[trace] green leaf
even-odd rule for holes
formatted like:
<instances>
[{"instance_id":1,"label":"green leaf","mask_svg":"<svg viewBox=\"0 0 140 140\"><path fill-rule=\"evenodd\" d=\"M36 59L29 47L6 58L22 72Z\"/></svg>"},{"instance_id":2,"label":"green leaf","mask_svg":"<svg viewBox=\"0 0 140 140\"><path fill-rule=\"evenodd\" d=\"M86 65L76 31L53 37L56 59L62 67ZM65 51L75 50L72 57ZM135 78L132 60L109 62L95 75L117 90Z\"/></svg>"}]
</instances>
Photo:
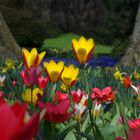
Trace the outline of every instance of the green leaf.
<instances>
[{"instance_id":1,"label":"green leaf","mask_svg":"<svg viewBox=\"0 0 140 140\"><path fill-rule=\"evenodd\" d=\"M75 121L72 122L61 131L52 138L51 140L63 140L69 131L70 131L77 126L77 122Z\"/></svg>"},{"instance_id":2,"label":"green leaf","mask_svg":"<svg viewBox=\"0 0 140 140\"><path fill-rule=\"evenodd\" d=\"M55 95L56 87L57 89L57 84L54 84L52 87L50 94L50 98L51 98Z\"/></svg>"},{"instance_id":3,"label":"green leaf","mask_svg":"<svg viewBox=\"0 0 140 140\"><path fill-rule=\"evenodd\" d=\"M83 125L82 124L82 128L81 131L84 132L85 132L86 129L88 125L90 118L89 114L88 112L88 116L87 116L85 121Z\"/></svg>"},{"instance_id":4,"label":"green leaf","mask_svg":"<svg viewBox=\"0 0 140 140\"><path fill-rule=\"evenodd\" d=\"M87 140L94 140L94 137L86 133L81 132L81 133L76 132L77 134L82 136L83 137L87 138Z\"/></svg>"},{"instance_id":5,"label":"green leaf","mask_svg":"<svg viewBox=\"0 0 140 140\"><path fill-rule=\"evenodd\" d=\"M53 132L52 133L53 129L51 123L47 121L44 121L43 130L43 136L45 139L46 140L50 140Z\"/></svg>"},{"instance_id":6,"label":"green leaf","mask_svg":"<svg viewBox=\"0 0 140 140\"><path fill-rule=\"evenodd\" d=\"M122 126L123 125L112 125L114 126L109 126L101 129L102 135L103 135L105 140L107 139L108 140L112 140L116 138L114 137L123 136L124 136L124 130Z\"/></svg>"},{"instance_id":7,"label":"green leaf","mask_svg":"<svg viewBox=\"0 0 140 140\"><path fill-rule=\"evenodd\" d=\"M73 132L71 131L65 136L64 140L76 140L76 138Z\"/></svg>"}]
</instances>

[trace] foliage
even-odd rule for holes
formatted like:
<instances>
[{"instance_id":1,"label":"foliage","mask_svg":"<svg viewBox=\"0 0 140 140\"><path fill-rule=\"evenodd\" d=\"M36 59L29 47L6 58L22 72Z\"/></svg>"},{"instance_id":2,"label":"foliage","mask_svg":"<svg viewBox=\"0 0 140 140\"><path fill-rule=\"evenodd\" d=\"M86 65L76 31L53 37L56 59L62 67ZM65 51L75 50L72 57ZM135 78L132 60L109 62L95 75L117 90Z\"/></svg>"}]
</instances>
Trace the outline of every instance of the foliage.
<instances>
[{"instance_id":1,"label":"foliage","mask_svg":"<svg viewBox=\"0 0 140 140\"><path fill-rule=\"evenodd\" d=\"M20 46L29 47L27 48L32 47L30 48L35 47L39 47L41 46L44 39L44 38L49 37L54 37L59 34L60 34L60 30L56 28L51 25L45 20L40 20L26 19L22 19L17 22L17 21L13 23L9 23L8 25L9 25L13 34L13 35L15 38L17 42Z\"/></svg>"},{"instance_id":2,"label":"foliage","mask_svg":"<svg viewBox=\"0 0 140 140\"><path fill-rule=\"evenodd\" d=\"M135 19L139 3L139 0L111 0L113 1L108 0L104 0L102 4L102 2L100 2L100 10L104 11L102 13L104 14L100 14L98 11L98 16L100 17L97 26L95 23L94 29L90 29L91 32L90 33L95 39L101 43L111 44L115 42L117 40L123 41L128 38L131 34L133 30L135 22ZM89 35L89 31L85 34L88 35Z\"/></svg>"},{"instance_id":3,"label":"foliage","mask_svg":"<svg viewBox=\"0 0 140 140\"><path fill-rule=\"evenodd\" d=\"M117 56L121 56L119 57L123 56L126 51L127 48L130 44L130 42L128 38L127 40L123 41L116 40L113 45L113 48L111 54Z\"/></svg>"}]
</instances>

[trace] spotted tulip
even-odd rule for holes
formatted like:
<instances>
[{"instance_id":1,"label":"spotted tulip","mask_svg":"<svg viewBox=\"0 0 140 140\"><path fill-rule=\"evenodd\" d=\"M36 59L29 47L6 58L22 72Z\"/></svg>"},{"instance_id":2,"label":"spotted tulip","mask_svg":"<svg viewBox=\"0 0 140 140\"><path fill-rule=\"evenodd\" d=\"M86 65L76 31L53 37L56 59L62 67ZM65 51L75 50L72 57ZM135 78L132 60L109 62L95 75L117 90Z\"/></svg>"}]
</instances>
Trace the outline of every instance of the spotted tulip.
<instances>
[{"instance_id":1,"label":"spotted tulip","mask_svg":"<svg viewBox=\"0 0 140 140\"><path fill-rule=\"evenodd\" d=\"M80 102L82 98L85 93L85 92L79 89L77 91L73 91L72 89L71 94L71 95L73 102L77 104L80 103Z\"/></svg>"},{"instance_id":2,"label":"spotted tulip","mask_svg":"<svg viewBox=\"0 0 140 140\"><path fill-rule=\"evenodd\" d=\"M73 39L72 42L72 47L77 60L79 63L80 64L85 64L89 59L95 47L95 43L94 43L93 39L86 39L82 36L79 40Z\"/></svg>"},{"instance_id":3,"label":"spotted tulip","mask_svg":"<svg viewBox=\"0 0 140 140\"><path fill-rule=\"evenodd\" d=\"M25 91L25 93L22 93L22 98L25 102L30 103L34 105L36 105L38 100L38 95L43 96L43 90L42 90L38 88L33 89L33 90L32 92L31 88L27 88Z\"/></svg>"},{"instance_id":4,"label":"spotted tulip","mask_svg":"<svg viewBox=\"0 0 140 140\"><path fill-rule=\"evenodd\" d=\"M35 68L39 66L46 53L45 51L41 52L40 54L38 53L36 48L34 48L29 52L27 49L23 48L22 51L22 53L24 61L24 65L28 68L35 67Z\"/></svg>"},{"instance_id":5,"label":"spotted tulip","mask_svg":"<svg viewBox=\"0 0 140 140\"><path fill-rule=\"evenodd\" d=\"M93 111L93 117L97 117L99 115L100 111L102 105L100 103L96 103L94 108Z\"/></svg>"},{"instance_id":6,"label":"spotted tulip","mask_svg":"<svg viewBox=\"0 0 140 140\"><path fill-rule=\"evenodd\" d=\"M92 98L93 100L98 99L96 100L102 103L107 101L111 101L112 102L115 98L116 94L117 93L112 91L112 87L107 87L103 89L102 90L98 88L92 88Z\"/></svg>"},{"instance_id":7,"label":"spotted tulip","mask_svg":"<svg viewBox=\"0 0 140 140\"><path fill-rule=\"evenodd\" d=\"M38 103L41 108L44 109L45 107L46 111L46 115L45 117L47 121L54 123L62 123L69 119L71 115L74 111L73 109L71 112L68 112L68 110L70 107L70 101L68 100L64 100L66 101L61 101L60 103L56 104L49 103L49 102L45 104L41 102Z\"/></svg>"},{"instance_id":8,"label":"spotted tulip","mask_svg":"<svg viewBox=\"0 0 140 140\"><path fill-rule=\"evenodd\" d=\"M79 103L75 103L74 106L75 109L74 116L77 121L80 121L82 117L83 114L87 108L87 106L88 94L84 94L82 97L82 98Z\"/></svg>"},{"instance_id":9,"label":"spotted tulip","mask_svg":"<svg viewBox=\"0 0 140 140\"><path fill-rule=\"evenodd\" d=\"M79 68L73 68L75 67L71 64L68 66L69 67L65 66L61 76L61 78L64 84L69 87L72 87L75 83L77 81L77 77L79 72Z\"/></svg>"},{"instance_id":10,"label":"spotted tulip","mask_svg":"<svg viewBox=\"0 0 140 140\"><path fill-rule=\"evenodd\" d=\"M39 114L35 114L30 118L27 121L26 117L26 113L27 107L24 103L24 105L21 105L18 103L13 104L15 105L9 106L5 103L0 105L0 139L3 140L32 140L35 136L37 133L37 132L39 125Z\"/></svg>"},{"instance_id":11,"label":"spotted tulip","mask_svg":"<svg viewBox=\"0 0 140 140\"><path fill-rule=\"evenodd\" d=\"M5 75L1 76L0 74L0 87L3 87L4 85L4 84L6 77Z\"/></svg>"},{"instance_id":12,"label":"spotted tulip","mask_svg":"<svg viewBox=\"0 0 140 140\"><path fill-rule=\"evenodd\" d=\"M74 118L78 121L80 121L84 112L87 108L86 106L81 104L81 103L77 104L74 104L75 111L74 114Z\"/></svg>"},{"instance_id":13,"label":"spotted tulip","mask_svg":"<svg viewBox=\"0 0 140 140\"><path fill-rule=\"evenodd\" d=\"M50 81L55 83L56 82L60 79L62 71L63 71L64 67L64 63L65 62L61 61L57 63L53 60L49 61L51 62L44 62L44 66L48 75Z\"/></svg>"}]
</instances>

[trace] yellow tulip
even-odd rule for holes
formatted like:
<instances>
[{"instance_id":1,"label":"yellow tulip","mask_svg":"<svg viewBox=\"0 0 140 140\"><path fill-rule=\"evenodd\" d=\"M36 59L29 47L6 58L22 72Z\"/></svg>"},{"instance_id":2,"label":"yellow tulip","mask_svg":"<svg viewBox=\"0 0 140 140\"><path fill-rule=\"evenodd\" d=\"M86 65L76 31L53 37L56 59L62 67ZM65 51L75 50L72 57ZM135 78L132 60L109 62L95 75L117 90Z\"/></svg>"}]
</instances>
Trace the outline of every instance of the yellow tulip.
<instances>
[{"instance_id":1,"label":"yellow tulip","mask_svg":"<svg viewBox=\"0 0 140 140\"><path fill-rule=\"evenodd\" d=\"M27 68L29 68L33 66L36 67L38 67L44 57L46 53L45 51L44 51L39 54L38 53L36 48L34 48L29 52L27 49L23 48L22 51L23 56L24 60L24 64L25 64Z\"/></svg>"},{"instance_id":2,"label":"yellow tulip","mask_svg":"<svg viewBox=\"0 0 140 140\"><path fill-rule=\"evenodd\" d=\"M52 60L48 63L49 62L44 62L44 66L48 75L50 81L53 82L57 82L60 78L62 72L64 68L64 63L65 62L61 61L57 63L53 60Z\"/></svg>"},{"instance_id":3,"label":"yellow tulip","mask_svg":"<svg viewBox=\"0 0 140 140\"><path fill-rule=\"evenodd\" d=\"M87 40L83 37L82 36L79 40L78 42L76 39L73 39L72 42L72 47L77 60L80 64L85 64L89 59L89 58L91 55L95 47L95 43L94 43L93 39L87 39Z\"/></svg>"},{"instance_id":4,"label":"yellow tulip","mask_svg":"<svg viewBox=\"0 0 140 140\"><path fill-rule=\"evenodd\" d=\"M71 64L72 65L67 66L69 67L65 66L61 76L61 78L63 82L66 86L70 87L76 82L79 71L79 68L73 68L75 67Z\"/></svg>"},{"instance_id":5,"label":"yellow tulip","mask_svg":"<svg viewBox=\"0 0 140 140\"><path fill-rule=\"evenodd\" d=\"M31 91L31 88L28 88L24 91L26 92L22 94L22 98L25 102L29 103L33 103L31 104L36 105L38 98L38 96L36 95L40 94L42 97L43 93L43 90L42 90L38 88L33 89L33 91ZM32 95L31 96L31 94L32 94Z\"/></svg>"}]
</instances>

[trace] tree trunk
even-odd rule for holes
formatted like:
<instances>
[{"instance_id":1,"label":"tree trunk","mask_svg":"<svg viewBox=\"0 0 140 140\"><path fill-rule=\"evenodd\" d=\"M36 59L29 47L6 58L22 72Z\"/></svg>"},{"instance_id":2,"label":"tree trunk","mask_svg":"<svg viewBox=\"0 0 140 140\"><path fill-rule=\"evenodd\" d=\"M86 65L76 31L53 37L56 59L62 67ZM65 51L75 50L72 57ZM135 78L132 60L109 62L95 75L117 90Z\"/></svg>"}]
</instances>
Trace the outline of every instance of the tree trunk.
<instances>
[{"instance_id":1,"label":"tree trunk","mask_svg":"<svg viewBox=\"0 0 140 140\"><path fill-rule=\"evenodd\" d=\"M139 6L136 18L136 20L133 32L131 39L131 41L130 45L127 50L125 54L117 65L135 65L133 64L139 65L140 63L140 4L139 2Z\"/></svg>"},{"instance_id":2,"label":"tree trunk","mask_svg":"<svg viewBox=\"0 0 140 140\"><path fill-rule=\"evenodd\" d=\"M11 33L1 14L1 11L0 13L0 58L2 59L9 58L16 59L20 57L21 55L21 49L16 42Z\"/></svg>"}]
</instances>

